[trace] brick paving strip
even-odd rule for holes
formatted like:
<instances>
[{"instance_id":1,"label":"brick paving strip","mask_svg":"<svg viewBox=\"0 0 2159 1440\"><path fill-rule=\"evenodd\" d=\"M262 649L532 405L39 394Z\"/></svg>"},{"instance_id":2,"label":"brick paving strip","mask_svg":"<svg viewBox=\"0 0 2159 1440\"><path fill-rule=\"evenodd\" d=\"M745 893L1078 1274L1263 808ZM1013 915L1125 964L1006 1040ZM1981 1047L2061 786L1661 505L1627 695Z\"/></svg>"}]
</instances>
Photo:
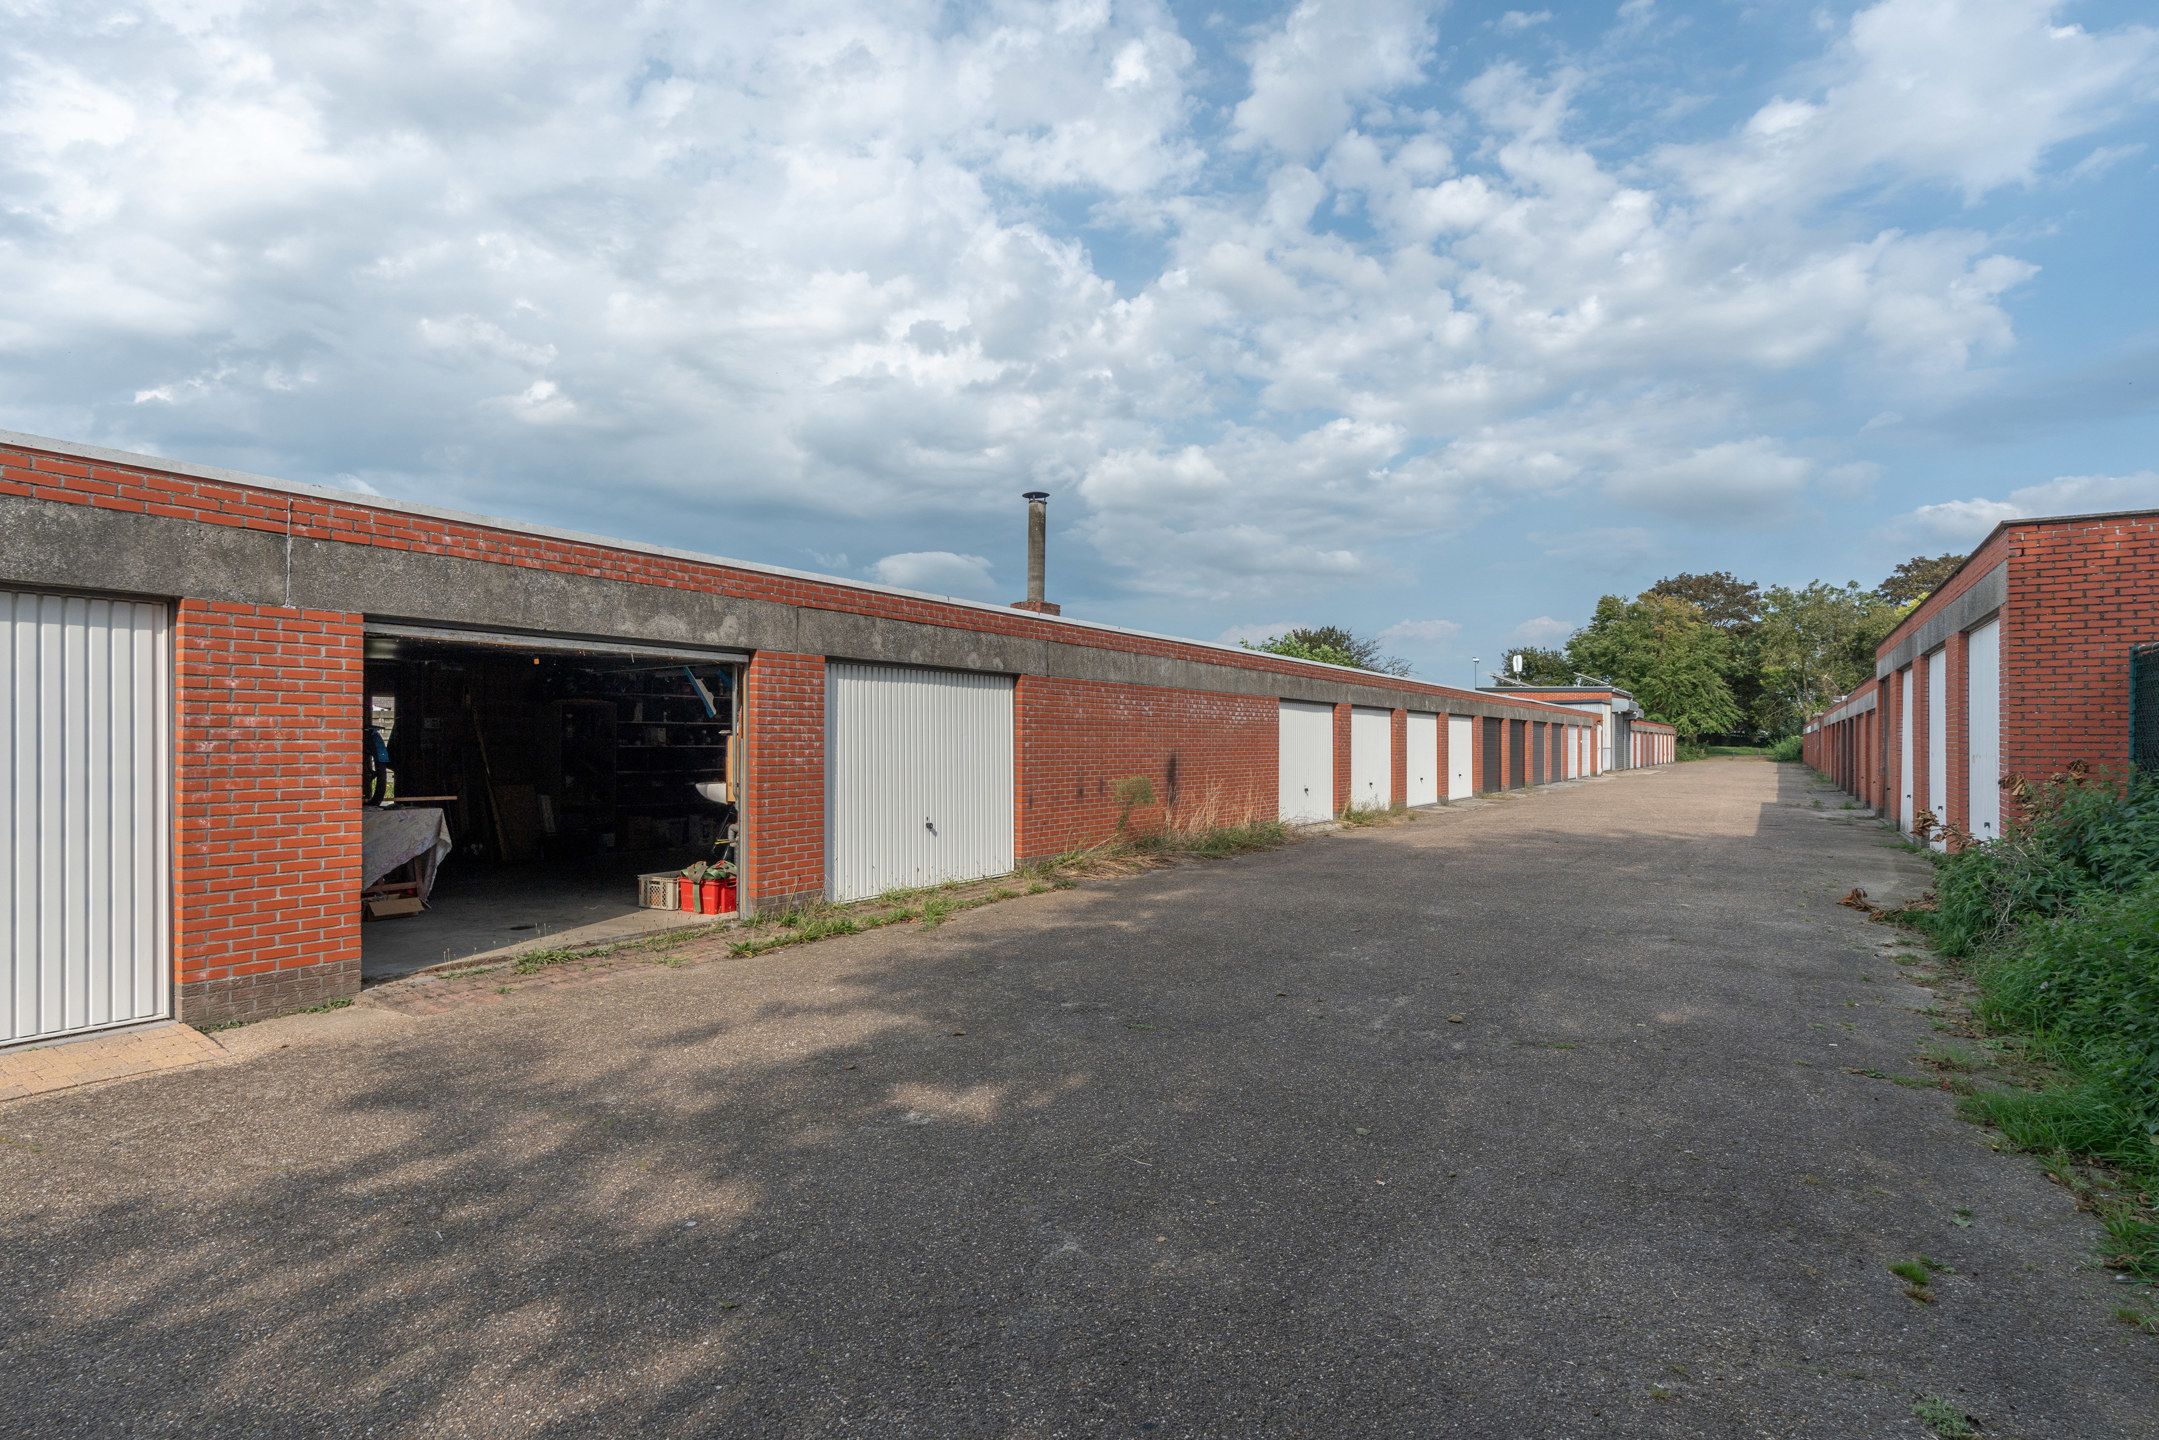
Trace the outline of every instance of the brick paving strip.
<instances>
[{"instance_id":1,"label":"brick paving strip","mask_svg":"<svg viewBox=\"0 0 2159 1440\"><path fill-rule=\"evenodd\" d=\"M226 1051L216 1040L184 1024L173 1022L102 1033L0 1053L0 1104L90 1084L189 1068L226 1059Z\"/></svg>"}]
</instances>

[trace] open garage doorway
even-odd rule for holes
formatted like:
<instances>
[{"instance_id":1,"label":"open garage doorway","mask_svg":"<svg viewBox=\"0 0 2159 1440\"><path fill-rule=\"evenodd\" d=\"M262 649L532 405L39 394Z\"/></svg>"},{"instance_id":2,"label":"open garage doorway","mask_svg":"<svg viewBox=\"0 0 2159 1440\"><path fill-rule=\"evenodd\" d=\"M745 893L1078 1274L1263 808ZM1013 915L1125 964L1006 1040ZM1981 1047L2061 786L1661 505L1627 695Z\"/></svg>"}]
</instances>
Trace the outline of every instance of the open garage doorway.
<instances>
[{"instance_id":1,"label":"open garage doorway","mask_svg":"<svg viewBox=\"0 0 2159 1440\"><path fill-rule=\"evenodd\" d=\"M556 946L592 943L708 922L703 885L686 912L674 877L690 866L709 866L722 909L734 909L731 873L740 860L740 685L744 656L728 652L577 638L370 622L367 630L363 730L363 980L382 980L436 966Z\"/></svg>"}]
</instances>

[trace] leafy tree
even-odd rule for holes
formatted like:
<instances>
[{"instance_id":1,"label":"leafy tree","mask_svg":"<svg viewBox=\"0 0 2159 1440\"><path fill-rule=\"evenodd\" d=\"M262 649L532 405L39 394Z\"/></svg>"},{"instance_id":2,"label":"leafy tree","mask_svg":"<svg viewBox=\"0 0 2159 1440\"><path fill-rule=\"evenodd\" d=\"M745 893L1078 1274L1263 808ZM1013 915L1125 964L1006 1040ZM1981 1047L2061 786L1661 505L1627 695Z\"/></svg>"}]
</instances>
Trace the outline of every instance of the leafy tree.
<instances>
[{"instance_id":1,"label":"leafy tree","mask_svg":"<svg viewBox=\"0 0 2159 1440\"><path fill-rule=\"evenodd\" d=\"M1541 647L1525 647L1508 653L1522 655L1523 667L1518 677L1512 673L1511 660L1505 662L1508 676L1528 685L1571 685L1578 672L1563 650Z\"/></svg>"},{"instance_id":2,"label":"leafy tree","mask_svg":"<svg viewBox=\"0 0 2159 1440\"><path fill-rule=\"evenodd\" d=\"M1576 669L1606 676L1632 693L1651 719L1672 723L1684 740L1734 732L1743 719L1725 674L1731 663L1732 640L1723 631L1707 622L1697 604L1668 595L1646 592L1631 603L1616 596L1602 597L1589 625L1570 638L1566 654Z\"/></svg>"},{"instance_id":3,"label":"leafy tree","mask_svg":"<svg viewBox=\"0 0 2159 1440\"><path fill-rule=\"evenodd\" d=\"M1682 573L1659 581L1645 593L1665 595L1695 603L1708 623L1723 631L1732 641L1724 674L1742 719L1730 736L1735 739L1753 738L1747 719L1759 713L1762 693L1759 664L1755 654L1754 633L1761 614L1762 592L1756 583L1743 581L1727 570L1707 573Z\"/></svg>"},{"instance_id":4,"label":"leafy tree","mask_svg":"<svg viewBox=\"0 0 2159 1440\"><path fill-rule=\"evenodd\" d=\"M1912 607L1890 601L1851 582L1838 586L1818 581L1799 589L1772 587L1764 596L1762 618L1752 638L1763 689L1754 719L1765 732L1778 736L1796 733L1805 719L1873 675L1876 647Z\"/></svg>"},{"instance_id":5,"label":"leafy tree","mask_svg":"<svg viewBox=\"0 0 2159 1440\"><path fill-rule=\"evenodd\" d=\"M1967 558L1963 555L1946 554L1932 557L1917 556L1900 563L1874 592L1878 597L1895 605L1911 606L1933 592Z\"/></svg>"},{"instance_id":6,"label":"leafy tree","mask_svg":"<svg viewBox=\"0 0 2159 1440\"><path fill-rule=\"evenodd\" d=\"M1258 643L1246 642L1246 648L1285 656L1399 675L1410 674L1408 661L1384 653L1377 641L1358 635L1344 627L1329 625L1316 627L1297 627Z\"/></svg>"},{"instance_id":7,"label":"leafy tree","mask_svg":"<svg viewBox=\"0 0 2159 1440\"><path fill-rule=\"evenodd\" d=\"M1750 629L1758 621L1762 597L1759 585L1738 580L1730 571L1683 573L1660 580L1644 593L1667 596L1695 604L1706 622L1735 636Z\"/></svg>"}]
</instances>

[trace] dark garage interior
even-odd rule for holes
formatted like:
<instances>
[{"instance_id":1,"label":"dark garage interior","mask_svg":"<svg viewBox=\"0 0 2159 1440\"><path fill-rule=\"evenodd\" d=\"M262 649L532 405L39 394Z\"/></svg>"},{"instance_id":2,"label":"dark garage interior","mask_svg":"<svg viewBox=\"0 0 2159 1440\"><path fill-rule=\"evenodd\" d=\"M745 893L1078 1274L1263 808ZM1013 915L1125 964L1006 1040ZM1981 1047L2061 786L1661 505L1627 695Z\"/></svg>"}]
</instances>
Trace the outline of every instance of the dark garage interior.
<instances>
[{"instance_id":1,"label":"dark garage interior","mask_svg":"<svg viewBox=\"0 0 2159 1440\"><path fill-rule=\"evenodd\" d=\"M390 773L367 795L363 975L372 981L535 943L614 939L706 919L678 908L674 883L642 888L639 877L669 876L696 862L734 862L740 853L737 802L739 663L724 655L517 635L467 635L408 627L370 625L365 668L367 723L381 738Z\"/></svg>"}]
</instances>

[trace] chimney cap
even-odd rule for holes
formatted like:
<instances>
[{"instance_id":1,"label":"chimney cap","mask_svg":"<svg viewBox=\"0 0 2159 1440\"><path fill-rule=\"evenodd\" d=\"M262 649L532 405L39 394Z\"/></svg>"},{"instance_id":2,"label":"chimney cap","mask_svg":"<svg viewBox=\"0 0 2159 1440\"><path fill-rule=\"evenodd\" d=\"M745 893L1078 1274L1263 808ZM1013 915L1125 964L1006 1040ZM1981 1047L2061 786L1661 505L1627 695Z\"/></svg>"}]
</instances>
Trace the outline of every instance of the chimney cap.
<instances>
[{"instance_id":1,"label":"chimney cap","mask_svg":"<svg viewBox=\"0 0 2159 1440\"><path fill-rule=\"evenodd\" d=\"M1048 491L1033 490L1023 493L1023 499L1030 501L1045 501L1050 497Z\"/></svg>"}]
</instances>

